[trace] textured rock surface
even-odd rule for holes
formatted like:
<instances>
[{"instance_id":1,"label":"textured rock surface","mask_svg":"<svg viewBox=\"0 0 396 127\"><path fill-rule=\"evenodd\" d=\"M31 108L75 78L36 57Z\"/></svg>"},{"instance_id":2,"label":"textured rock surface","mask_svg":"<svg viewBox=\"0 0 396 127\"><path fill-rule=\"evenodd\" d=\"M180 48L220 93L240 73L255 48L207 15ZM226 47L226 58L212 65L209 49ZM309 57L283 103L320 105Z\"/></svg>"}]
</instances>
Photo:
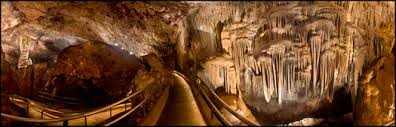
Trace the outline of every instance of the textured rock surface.
<instances>
[{"instance_id":1,"label":"textured rock surface","mask_svg":"<svg viewBox=\"0 0 396 127\"><path fill-rule=\"evenodd\" d=\"M17 87L16 82L12 74L13 74L12 70L12 66L4 59L5 55L4 52L1 51L1 86L2 84L1 88L2 94L13 94L17 92Z\"/></svg>"},{"instance_id":2,"label":"textured rock surface","mask_svg":"<svg viewBox=\"0 0 396 127\"><path fill-rule=\"evenodd\" d=\"M65 82L55 78L64 76L69 83L76 82L95 84L103 81L97 79L121 80L118 82L130 82L128 76L117 74L126 71L121 69L112 71L107 69L114 67L111 58L104 54L109 51L95 50L80 51L75 49L73 54L64 53L69 46L95 42L103 42L114 46L112 50L135 55L139 58L149 60L143 64L152 66L152 77L161 78L153 73L166 70L153 57L140 57L148 54L161 57L168 67L192 74L199 74L216 88L223 87L228 94L241 95L247 105L262 124L291 122L308 117L322 117L338 115L351 111L354 104L366 101L368 99L356 98L357 94L365 90L358 90L359 79L366 69L385 54L389 54L394 47L394 2L372 2L352 1L322 2L294 1L266 2L262 1L240 2L209 2L205 1L179 2L63 2L48 1L44 2L1 1L1 46L6 55L1 59L10 63L11 69L10 74L21 89L16 90L28 96L29 92L26 88L34 88L41 89L45 83ZM19 37L28 36L28 52L33 65L23 69L17 69L18 59L27 54L20 45ZM378 111L373 109L361 114L367 114L357 119L367 119L378 115L366 115ZM114 93L114 97L123 95L128 89ZM373 98L364 105L380 101ZM145 78L146 70L142 71L137 74ZM96 84L102 88L109 88L103 84ZM55 94L69 94L61 90ZM125 67L122 61L120 66L116 65L115 68ZM373 124L385 122L373 120ZM52 93L52 87L46 88ZM4 82L10 82L4 78Z\"/></svg>"},{"instance_id":3,"label":"textured rock surface","mask_svg":"<svg viewBox=\"0 0 396 127\"><path fill-rule=\"evenodd\" d=\"M25 35L30 37L32 43L30 50L33 63L37 63L49 61L54 61L58 53L67 46L74 45L91 40L99 40L109 44L117 45L138 56L154 53L158 56L167 57L173 52L169 52L169 47L175 44L178 32L182 24L181 22L184 18L190 5L183 2L135 2L131 1L125 2L53 2L49 1L45 2L26 2L20 1L16 2L2 1L2 30L1 34L2 38L2 47L6 55L6 59L13 64L17 64L17 59L19 55L19 47L17 39L21 36Z\"/></svg>"},{"instance_id":4,"label":"textured rock surface","mask_svg":"<svg viewBox=\"0 0 396 127\"><path fill-rule=\"evenodd\" d=\"M12 67L9 63L5 61L4 57L5 57L4 53L1 49L1 112L13 115L23 115L23 110L11 105L11 101L9 99L9 95L16 94L18 93L18 87L16 82L13 76ZM10 126L18 124L14 121L7 119L1 118L1 125L4 126Z\"/></svg>"},{"instance_id":5,"label":"textured rock surface","mask_svg":"<svg viewBox=\"0 0 396 127\"><path fill-rule=\"evenodd\" d=\"M187 26L179 41L177 49L178 53L178 62L183 70L203 71L215 87L222 86L233 89L228 91L231 94L236 94L235 90L239 91L250 108L262 123L284 123L319 114L323 117L330 115L339 115L350 111L356 99L358 80L363 71L371 63L385 54L390 52L394 44L394 2L388 2L247 2L204 2L201 7L193 11L186 21ZM235 68L235 72L232 80L227 80L230 74L226 68ZM226 60L218 62L212 62L218 59L227 59L227 55L231 55L232 65ZM190 65L200 62L203 66ZM336 102L335 98L341 99ZM331 110L334 112L324 113ZM347 107L342 109L337 107Z\"/></svg>"},{"instance_id":6,"label":"textured rock surface","mask_svg":"<svg viewBox=\"0 0 396 127\"><path fill-rule=\"evenodd\" d=\"M364 73L364 76L361 80L359 87L358 96L358 100L356 103L354 114L355 118L355 125L362 125L381 126L386 124L390 122L395 119L395 79L389 78L395 76L394 60L394 56L390 55L387 55L378 60L378 61Z\"/></svg>"},{"instance_id":7,"label":"textured rock surface","mask_svg":"<svg viewBox=\"0 0 396 127\"><path fill-rule=\"evenodd\" d=\"M145 71L144 65L134 55L130 55L125 51L113 46L98 42L88 42L81 45L69 46L60 53L52 70L52 74L49 81L53 81L47 83L45 90L50 93L61 96L80 98L93 105L108 103L118 100L126 95L131 90L134 85L130 83L140 69L141 70Z\"/></svg>"}]
</instances>

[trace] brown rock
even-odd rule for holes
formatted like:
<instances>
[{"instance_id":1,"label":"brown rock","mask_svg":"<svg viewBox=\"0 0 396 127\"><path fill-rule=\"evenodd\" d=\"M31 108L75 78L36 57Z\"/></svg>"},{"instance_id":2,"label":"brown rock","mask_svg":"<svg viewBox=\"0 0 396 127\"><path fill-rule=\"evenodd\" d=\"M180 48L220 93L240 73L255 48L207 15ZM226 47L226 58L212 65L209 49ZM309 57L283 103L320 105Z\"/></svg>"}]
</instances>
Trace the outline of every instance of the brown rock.
<instances>
[{"instance_id":1,"label":"brown rock","mask_svg":"<svg viewBox=\"0 0 396 127\"><path fill-rule=\"evenodd\" d=\"M358 95L354 111L354 125L382 126L390 122L395 119L394 114L395 116L395 90L395 83L394 74L395 76L394 67L394 56L388 55L378 60L364 75L361 81L361 85L359 86Z\"/></svg>"},{"instance_id":2,"label":"brown rock","mask_svg":"<svg viewBox=\"0 0 396 127\"><path fill-rule=\"evenodd\" d=\"M4 56L5 56L3 52L1 50L1 92L5 94L16 93L17 88L17 84L13 76L12 66L7 62L5 60Z\"/></svg>"},{"instance_id":3,"label":"brown rock","mask_svg":"<svg viewBox=\"0 0 396 127\"><path fill-rule=\"evenodd\" d=\"M23 115L23 110L20 109L15 106L11 106L11 103L9 99L9 95L12 94L16 94L18 89L18 86L16 81L14 75L12 68L14 67L15 68L16 67L9 64L9 63L5 61L3 52L1 49L1 113L5 113L11 115L15 115L19 116ZM1 119L1 125L6 126L16 125L17 123L14 121L8 119L2 118Z\"/></svg>"},{"instance_id":4,"label":"brown rock","mask_svg":"<svg viewBox=\"0 0 396 127\"><path fill-rule=\"evenodd\" d=\"M40 63L38 64L33 64L33 75L32 73L33 77L33 86L34 92L33 90L33 95L37 95L35 94L39 91L42 91L44 88L44 86L46 82L48 79L47 71L48 69L49 68L47 63Z\"/></svg>"},{"instance_id":5,"label":"brown rock","mask_svg":"<svg viewBox=\"0 0 396 127\"><path fill-rule=\"evenodd\" d=\"M100 42L88 42L83 44L69 47L62 51L59 55L52 71L53 75L55 75L50 78L55 81L49 84L51 85L45 87L52 88L47 91L57 95L71 97L81 98L91 105L101 104L111 102L117 100L126 95L126 93L134 86L130 83L139 70L144 70L144 66L135 56L131 55L117 47L108 45Z\"/></svg>"}]
</instances>

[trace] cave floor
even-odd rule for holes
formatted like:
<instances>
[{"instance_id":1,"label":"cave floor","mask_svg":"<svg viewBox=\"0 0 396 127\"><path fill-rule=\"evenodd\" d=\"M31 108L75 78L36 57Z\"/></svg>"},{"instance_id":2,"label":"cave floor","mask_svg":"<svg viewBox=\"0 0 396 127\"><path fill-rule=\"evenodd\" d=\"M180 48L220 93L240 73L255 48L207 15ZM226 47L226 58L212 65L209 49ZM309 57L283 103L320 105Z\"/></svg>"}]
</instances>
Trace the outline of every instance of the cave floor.
<instances>
[{"instance_id":1,"label":"cave floor","mask_svg":"<svg viewBox=\"0 0 396 127\"><path fill-rule=\"evenodd\" d=\"M176 83L174 84L170 90L170 92L168 100L160 118L158 122L157 121L157 125L182 125L187 126L185 125L198 126L205 126L206 124L200 112L197 104L195 100L192 92L190 87L185 80L178 76L175 76Z\"/></svg>"}]
</instances>

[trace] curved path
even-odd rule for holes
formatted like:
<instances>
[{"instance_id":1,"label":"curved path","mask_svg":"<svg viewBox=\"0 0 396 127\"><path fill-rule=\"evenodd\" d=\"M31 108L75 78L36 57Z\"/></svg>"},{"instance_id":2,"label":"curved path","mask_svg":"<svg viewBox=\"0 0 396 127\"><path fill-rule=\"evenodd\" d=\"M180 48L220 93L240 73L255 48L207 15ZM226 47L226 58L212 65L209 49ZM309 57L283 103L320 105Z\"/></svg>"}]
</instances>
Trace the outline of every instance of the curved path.
<instances>
[{"instance_id":1,"label":"curved path","mask_svg":"<svg viewBox=\"0 0 396 127\"><path fill-rule=\"evenodd\" d=\"M165 107L158 122L157 121L157 125L180 125L189 126L187 125L194 126L205 126L206 124L195 100L192 92L190 87L186 81L183 78L176 74L172 73L172 74L175 78L175 83L170 90L170 93L169 98Z\"/></svg>"},{"instance_id":2,"label":"curved path","mask_svg":"<svg viewBox=\"0 0 396 127\"><path fill-rule=\"evenodd\" d=\"M155 115L149 115L148 118L150 122L143 122L143 125L155 125L155 120L158 125L174 125L172 126L182 125L203 126L208 125L203 116L208 117L211 116L211 120L215 115L219 125L233 125L224 116L214 104L214 101L218 103L236 117L248 125L258 126L258 124L252 121L251 121L235 111L218 97L215 92L206 87L202 87L201 85L206 86L199 82L197 83L186 77L181 73L174 70L171 74L174 78L174 83L171 89L166 89L169 90L169 97L167 93L165 98L160 97L159 102L158 110L153 110L151 114L157 114ZM22 104L17 104L23 102L23 99L19 99L14 100L17 105L23 108L29 109L28 112L32 118L25 118L16 116L12 116L2 113L1 116L20 121L36 123L47 123L44 125L60 125L64 124L69 125L110 125L120 120L128 115L136 109L144 104L148 97L147 97L141 102L133 108L128 100L134 96L137 95L143 91L143 88L137 92L115 103L87 113L73 112L66 113L55 110L45 109L32 103L30 107L26 107ZM203 115L198 104L203 105L207 104L206 108L209 112L209 116L206 111ZM206 93L203 89L210 90ZM200 101L195 101L196 96ZM113 119L114 115L118 118ZM193 89L189 87L192 85Z\"/></svg>"}]
</instances>

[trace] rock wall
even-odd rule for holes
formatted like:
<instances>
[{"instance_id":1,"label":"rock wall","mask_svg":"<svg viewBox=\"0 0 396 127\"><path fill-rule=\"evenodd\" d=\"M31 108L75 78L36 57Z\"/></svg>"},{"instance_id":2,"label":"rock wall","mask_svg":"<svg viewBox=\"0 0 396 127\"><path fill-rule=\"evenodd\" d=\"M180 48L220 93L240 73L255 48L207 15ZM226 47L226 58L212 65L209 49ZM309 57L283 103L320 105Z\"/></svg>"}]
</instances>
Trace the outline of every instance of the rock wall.
<instances>
[{"instance_id":1,"label":"rock wall","mask_svg":"<svg viewBox=\"0 0 396 127\"><path fill-rule=\"evenodd\" d=\"M171 61L175 61L172 53L173 47L181 30L184 26L183 21L188 10L194 6L183 2L135 2L131 1L119 2L67 2L45 1L40 2L18 1L1 1L1 7L2 11L1 30L1 44L3 49L6 54L6 60L13 64L17 64L18 59L21 54L19 50L19 42L18 40L20 36L28 36L31 40L31 45L29 49L33 64L45 62L52 62L56 61L56 56L65 48L71 45L77 45L92 40L97 40L112 45L116 45L132 54L140 57L141 56L152 53L165 59Z\"/></svg>"},{"instance_id":2,"label":"rock wall","mask_svg":"<svg viewBox=\"0 0 396 127\"><path fill-rule=\"evenodd\" d=\"M358 96L354 111L355 125L361 125L382 126L390 122L395 119L395 79L389 78L395 76L394 59L394 55L388 54L377 61L367 70L363 74L363 76L359 83Z\"/></svg>"},{"instance_id":3,"label":"rock wall","mask_svg":"<svg viewBox=\"0 0 396 127\"><path fill-rule=\"evenodd\" d=\"M317 114L336 115L350 111L351 105L363 101L356 98L360 86L359 79L365 70L375 61L394 50L394 2L336 1L332 2L292 1L267 2L261 1L237 2L209 2L205 1L179 2L66 2L48 1L44 2L1 1L1 47L4 53L1 60L10 63L12 75L18 87L17 91L27 96L32 95L30 88L44 89L55 94L65 95L74 89L98 91L105 95L109 92L110 96L120 97L130 90L126 85L137 72L129 72L128 69L136 71L132 66L132 61L125 60L126 56L133 55L139 57L151 54L158 56L171 67L192 74L198 74L215 88L224 87L227 93L242 95L245 102L262 123L283 123L297 120L305 117L318 116ZM149 65L153 66L152 71L163 71L157 60L146 57ZM30 43L20 45L18 38L27 36ZM16 64L26 62L24 69L16 69ZM121 87L111 89L112 80L120 80L115 83ZM2 82L13 82L5 79L2 74ZM143 69L140 75L145 75L147 71ZM348 107L339 110L335 107ZM29 57L33 66L29 66ZM24 58L20 63L17 58ZM121 53L122 55L107 55ZM324 111L335 112L327 114ZM137 67L144 66L139 63Z\"/></svg>"},{"instance_id":4,"label":"rock wall","mask_svg":"<svg viewBox=\"0 0 396 127\"><path fill-rule=\"evenodd\" d=\"M12 104L10 100L9 99L9 95L16 94L19 92L18 89L19 88L16 80L14 76L13 68L15 68L16 67L11 65L6 61L5 60L5 55L3 51L1 49L1 112L4 113L20 116L24 114L24 111L21 109L15 106L10 105ZM0 124L3 126L19 125L14 121L9 119L1 118Z\"/></svg>"},{"instance_id":5,"label":"rock wall","mask_svg":"<svg viewBox=\"0 0 396 127\"><path fill-rule=\"evenodd\" d=\"M122 98L133 88L134 84L131 84L131 80L134 79L138 71L148 71L136 56L131 55L127 52L116 47L99 42L88 42L81 45L71 46L63 50L59 55L50 75L50 80L48 80L44 90L55 95L79 98L83 99L91 106L98 106L98 104L103 104L113 102Z\"/></svg>"},{"instance_id":6,"label":"rock wall","mask_svg":"<svg viewBox=\"0 0 396 127\"><path fill-rule=\"evenodd\" d=\"M232 90L226 91L230 94L241 93L246 103L260 118L263 123L274 121L281 123L291 121L290 117L296 120L316 114L324 107L332 107L335 96L345 96L345 102L350 95L352 104L357 102L356 98L358 85L358 80L364 69L374 61L385 54L390 52L394 44L394 2L282 2L203 2L201 7L191 12L187 19L187 33L177 44L179 64L183 70L188 70L193 73L202 71L209 81L216 87L223 86ZM344 103L338 103L340 107L352 107L348 101ZM235 77L230 84L226 82L230 74ZM195 31L208 34L204 36L197 35ZM235 73L226 72L235 67ZM230 60L234 62L228 64Z\"/></svg>"}]
</instances>

